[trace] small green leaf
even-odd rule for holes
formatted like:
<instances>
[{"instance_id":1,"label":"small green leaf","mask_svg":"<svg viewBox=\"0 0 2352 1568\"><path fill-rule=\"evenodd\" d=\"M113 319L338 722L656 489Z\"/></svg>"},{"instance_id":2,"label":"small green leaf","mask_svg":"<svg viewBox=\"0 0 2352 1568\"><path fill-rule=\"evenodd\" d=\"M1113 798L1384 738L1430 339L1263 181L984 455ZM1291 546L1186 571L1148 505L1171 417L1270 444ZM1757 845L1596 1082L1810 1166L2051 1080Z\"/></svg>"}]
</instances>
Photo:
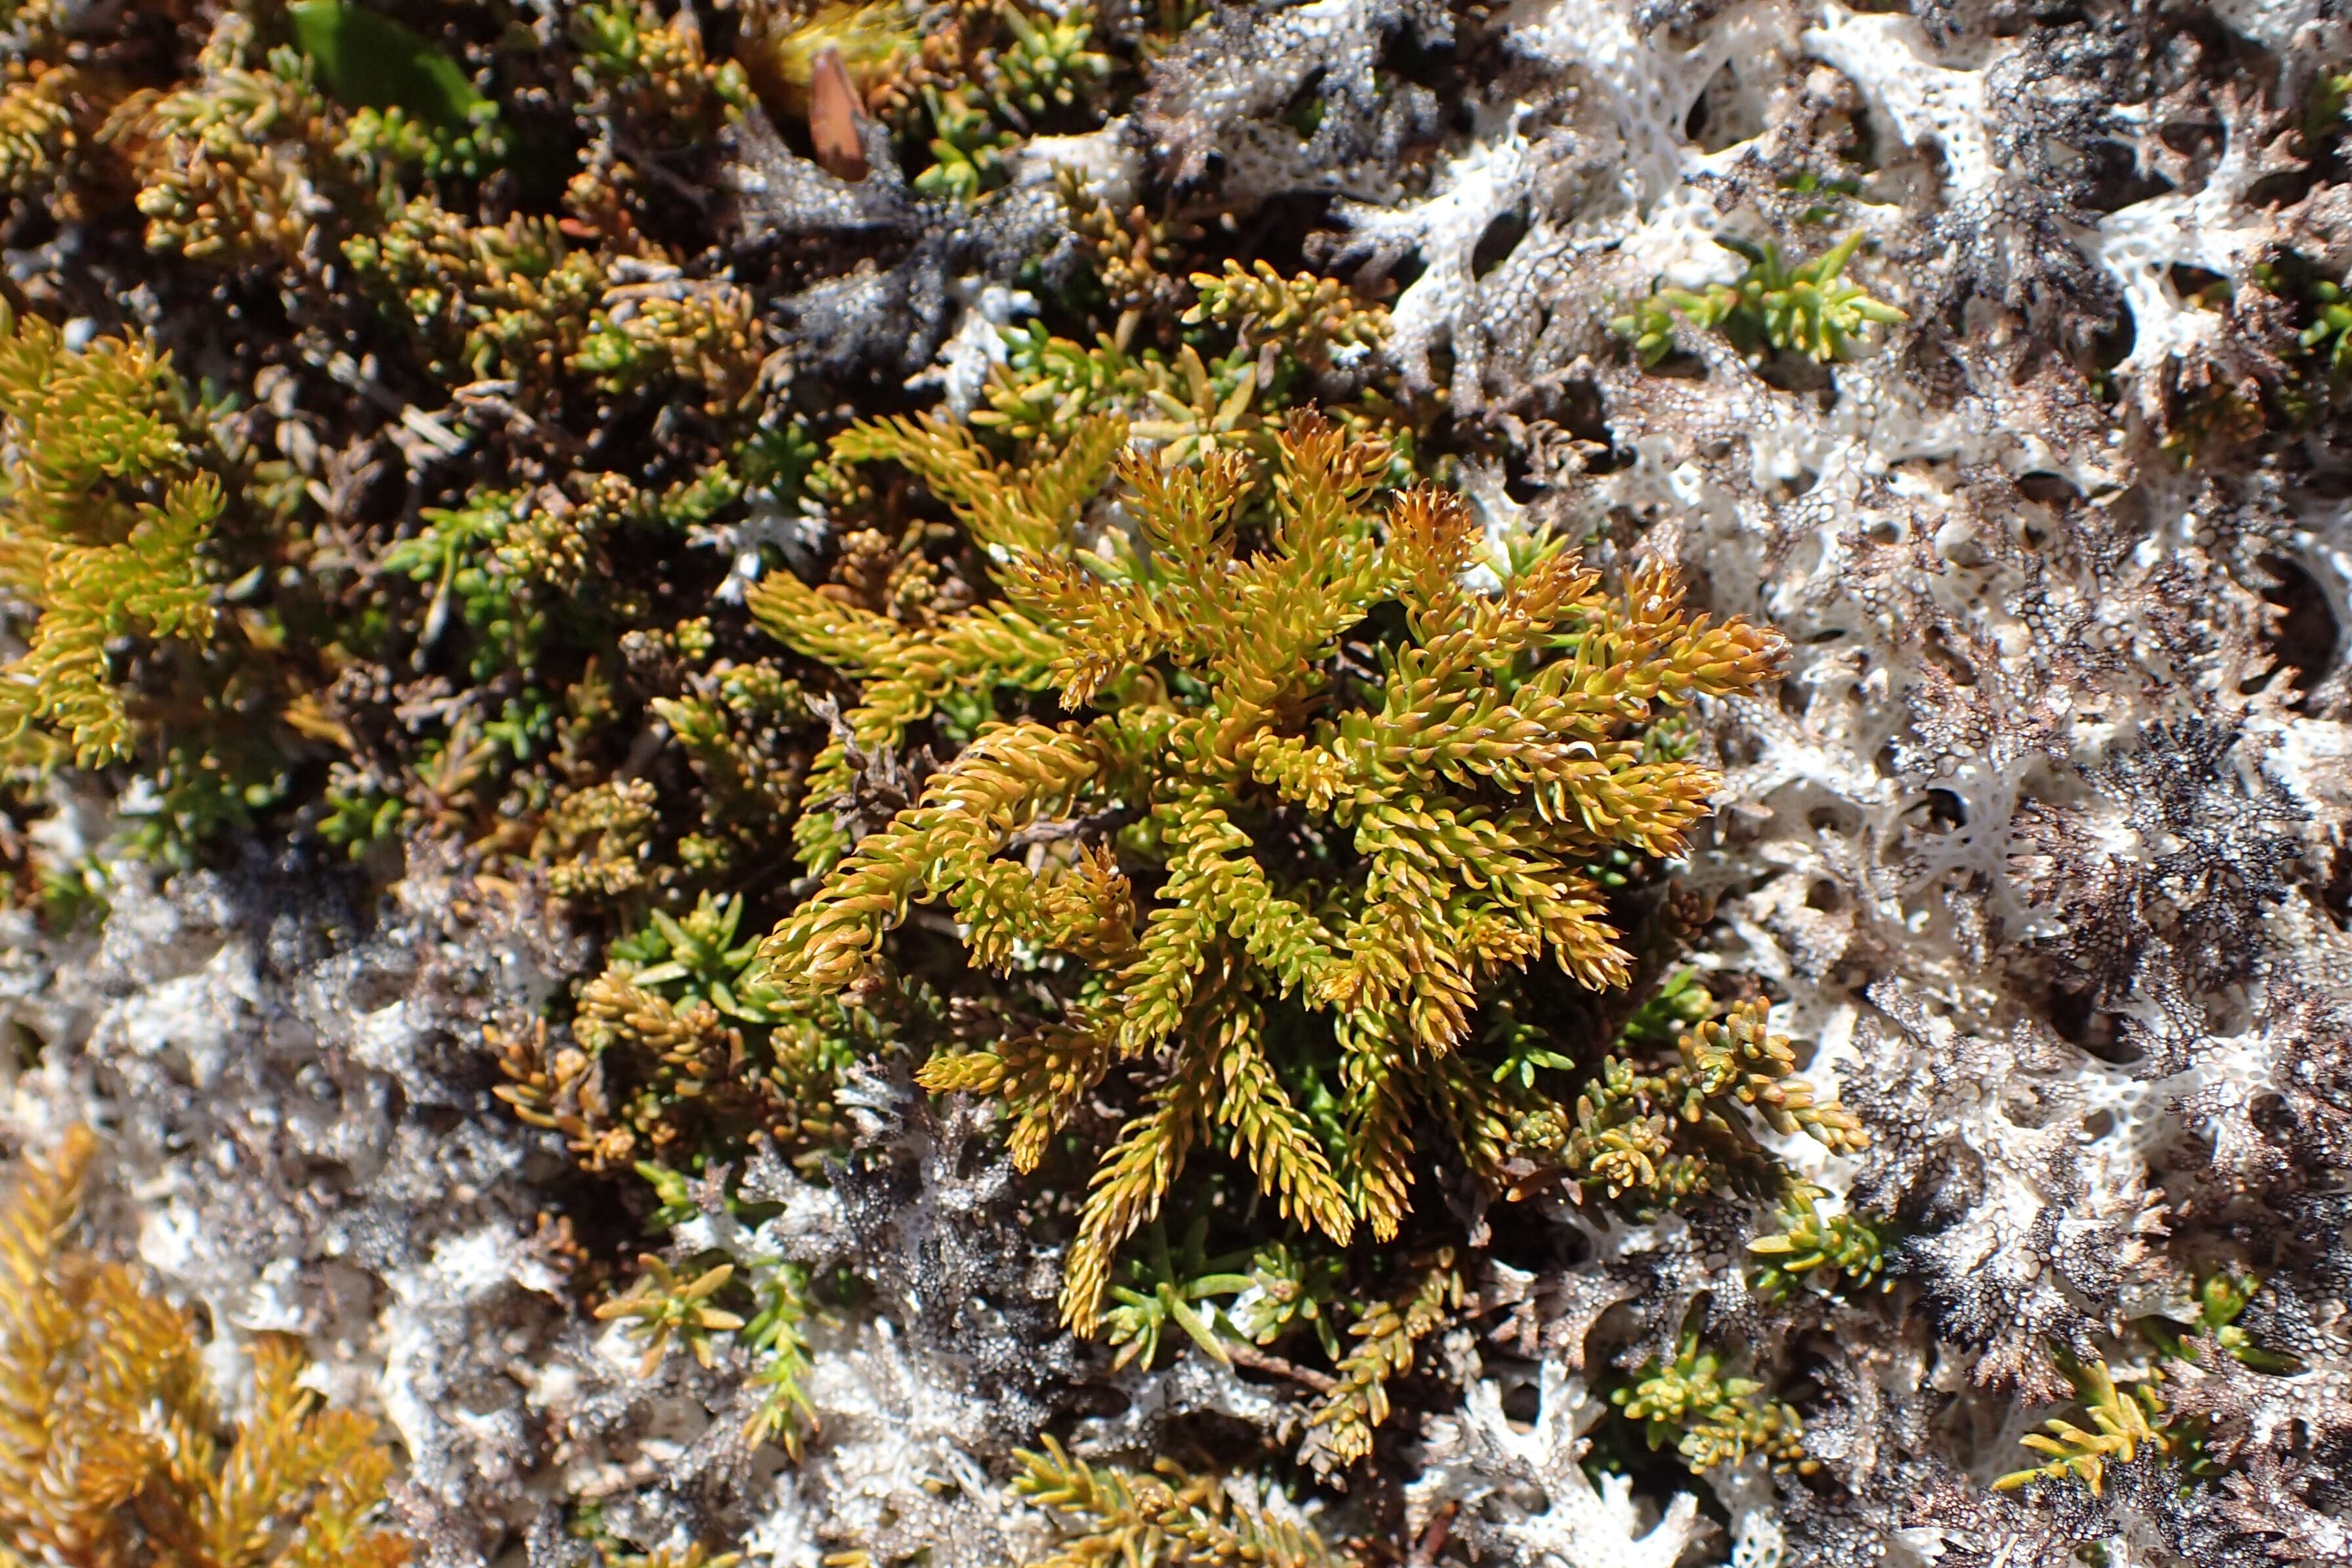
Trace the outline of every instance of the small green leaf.
<instances>
[{"instance_id":1,"label":"small green leaf","mask_svg":"<svg viewBox=\"0 0 2352 1568\"><path fill-rule=\"evenodd\" d=\"M474 110L485 101L457 64L422 36L391 18L335 0L299 0L286 8L296 43L317 64L320 83L336 100L350 108L398 109L443 129L462 132L469 126Z\"/></svg>"},{"instance_id":2,"label":"small green leaf","mask_svg":"<svg viewBox=\"0 0 2352 1568\"><path fill-rule=\"evenodd\" d=\"M1230 1356L1205 1321L1171 1289L1163 1285L1160 1291L1167 1312L1202 1351L1222 1364L1230 1364Z\"/></svg>"}]
</instances>

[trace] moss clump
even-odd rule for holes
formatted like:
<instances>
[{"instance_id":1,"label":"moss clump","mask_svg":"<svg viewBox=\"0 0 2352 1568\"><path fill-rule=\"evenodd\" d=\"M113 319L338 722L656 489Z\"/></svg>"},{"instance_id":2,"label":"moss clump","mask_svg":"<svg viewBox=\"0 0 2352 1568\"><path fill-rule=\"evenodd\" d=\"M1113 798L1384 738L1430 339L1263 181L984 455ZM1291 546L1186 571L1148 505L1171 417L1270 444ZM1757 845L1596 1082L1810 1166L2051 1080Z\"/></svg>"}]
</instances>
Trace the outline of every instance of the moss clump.
<instances>
[{"instance_id":1,"label":"moss clump","mask_svg":"<svg viewBox=\"0 0 2352 1568\"><path fill-rule=\"evenodd\" d=\"M132 749L133 721L109 645L126 637L202 643L214 634L211 565L203 554L226 502L220 478L204 467L190 395L164 356L139 339L104 338L73 348L58 328L37 317L17 317L0 306L0 433L6 444L5 512L0 514L0 585L37 611L25 654L0 671L0 741L19 742L35 724L63 739L84 767L120 759Z\"/></svg>"}]
</instances>

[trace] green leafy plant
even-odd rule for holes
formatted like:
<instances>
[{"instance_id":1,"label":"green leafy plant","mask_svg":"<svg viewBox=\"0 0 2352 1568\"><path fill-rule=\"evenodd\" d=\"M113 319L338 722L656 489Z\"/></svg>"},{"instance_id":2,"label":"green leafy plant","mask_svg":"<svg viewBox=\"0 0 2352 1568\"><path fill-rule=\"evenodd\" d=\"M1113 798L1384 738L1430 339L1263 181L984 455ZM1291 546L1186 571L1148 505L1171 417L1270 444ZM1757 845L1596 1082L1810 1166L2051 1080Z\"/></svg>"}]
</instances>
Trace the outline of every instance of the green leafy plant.
<instances>
[{"instance_id":1,"label":"green leafy plant","mask_svg":"<svg viewBox=\"0 0 2352 1568\"><path fill-rule=\"evenodd\" d=\"M480 94L457 63L425 38L389 16L335 0L297 0L284 11L294 42L311 63L317 82L332 100L354 112L341 150L347 156L416 163L427 174L477 176L503 160L509 151L496 104Z\"/></svg>"},{"instance_id":2,"label":"green leafy plant","mask_svg":"<svg viewBox=\"0 0 2352 1568\"><path fill-rule=\"evenodd\" d=\"M1784 1298L1803 1283L1831 1290L1844 1282L1856 1289L1892 1282L1880 1279L1885 1244L1884 1222L1843 1209L1825 1216L1820 1209L1823 1190L1801 1179L1790 1180L1780 1206L1780 1230L1750 1240L1748 1251L1765 1261L1750 1287L1769 1300Z\"/></svg>"},{"instance_id":3,"label":"green leafy plant","mask_svg":"<svg viewBox=\"0 0 2352 1568\"><path fill-rule=\"evenodd\" d=\"M504 669L530 670L547 630L551 606L584 581L593 563L591 534L532 505L530 498L516 492L482 492L462 508L425 510L423 531L386 551L380 568L427 585L432 595L420 638L428 647L439 639L455 612L477 636L471 672L479 680Z\"/></svg>"},{"instance_id":4,"label":"green leafy plant","mask_svg":"<svg viewBox=\"0 0 2352 1568\"><path fill-rule=\"evenodd\" d=\"M1778 1400L1759 1400L1765 1385L1751 1378L1723 1375L1724 1356L1703 1344L1696 1322L1685 1323L1673 1362L1652 1361L1631 1386L1615 1390L1610 1397L1630 1420L1644 1424L1645 1441L1653 1451L1672 1446L1694 1473L1738 1464L1751 1453L1805 1470L1814 1467L1804 1456L1802 1422L1794 1410Z\"/></svg>"},{"instance_id":5,"label":"green leafy plant","mask_svg":"<svg viewBox=\"0 0 2352 1568\"><path fill-rule=\"evenodd\" d=\"M412 29L380 13L334 0L296 0L284 10L294 40L317 66L320 82L338 100L352 108L394 109L442 129L456 131L471 127L481 110L491 108L454 60Z\"/></svg>"},{"instance_id":6,"label":"green leafy plant","mask_svg":"<svg viewBox=\"0 0 2352 1568\"><path fill-rule=\"evenodd\" d=\"M1195 273L1191 280L1198 293L1198 301L1181 320L1187 324L1211 322L1239 327L1247 342L1277 344L1293 359L1315 370L1328 370L1336 362L1359 362L1386 340L1391 324L1386 309L1364 304L1339 281L1305 272L1286 279L1261 258L1250 270L1229 259L1222 274Z\"/></svg>"},{"instance_id":7,"label":"green leafy plant","mask_svg":"<svg viewBox=\"0 0 2352 1568\"><path fill-rule=\"evenodd\" d=\"M805 1434L815 1429L815 1411L803 1383L813 1368L810 1347L802 1325L810 1318L808 1272L803 1267L770 1258L754 1258L749 1272L755 1306L739 1338L756 1363L751 1383L761 1393L747 1427L747 1439L752 1442L774 1440L797 1460Z\"/></svg>"},{"instance_id":8,"label":"green leafy plant","mask_svg":"<svg viewBox=\"0 0 2352 1568\"><path fill-rule=\"evenodd\" d=\"M2315 149L2340 132L2348 116L2347 106L2352 104L2352 70L2330 66L2315 73L2305 107L2303 135L2306 147Z\"/></svg>"},{"instance_id":9,"label":"green leafy plant","mask_svg":"<svg viewBox=\"0 0 2352 1568\"><path fill-rule=\"evenodd\" d=\"M1858 228L1829 251L1791 266L1770 240L1759 247L1728 236L1716 241L1749 263L1738 279L1697 290L1664 289L1612 323L1614 330L1633 341L1636 353L1645 365L1656 364L1674 350L1673 321L1677 313L1701 330L1721 329L1743 354L1758 356L1767 350L1798 353L1822 363L1850 356L1854 342L1872 325L1906 321L1906 313L1876 299L1842 276L1864 237Z\"/></svg>"},{"instance_id":10,"label":"green leafy plant","mask_svg":"<svg viewBox=\"0 0 2352 1568\"><path fill-rule=\"evenodd\" d=\"M86 72L70 64L11 57L0 69L0 190L21 201L47 197L68 211L73 205L68 182L90 137L89 113L80 105L96 85Z\"/></svg>"},{"instance_id":11,"label":"green leafy plant","mask_svg":"<svg viewBox=\"0 0 2352 1568\"><path fill-rule=\"evenodd\" d=\"M700 33L686 12L665 20L651 0L610 0L581 5L572 12L568 34L579 55L576 75L613 97L613 107L665 128L681 146L708 140L741 115L752 100L743 66L733 60L709 61L704 56Z\"/></svg>"},{"instance_id":12,"label":"green leafy plant","mask_svg":"<svg viewBox=\"0 0 2352 1568\"><path fill-rule=\"evenodd\" d=\"M206 46L203 75L168 93L133 98L107 127L108 140L126 152L139 185L136 200L151 250L223 266L254 267L280 263L299 253L323 216L373 194L361 168L345 164L336 153L342 138L333 122L333 107L316 85L316 64L291 46L263 51L248 24L226 26Z\"/></svg>"},{"instance_id":13,"label":"green leafy plant","mask_svg":"<svg viewBox=\"0 0 2352 1568\"><path fill-rule=\"evenodd\" d=\"M386 215L383 224L345 240L342 251L362 292L379 300L385 314L415 332L434 375L451 384L494 379L517 381L526 398L541 395L569 365L590 331L607 280L596 253L570 244L558 220L520 216L498 225L471 225L426 196L419 196Z\"/></svg>"},{"instance_id":14,"label":"green leafy plant","mask_svg":"<svg viewBox=\"0 0 2352 1568\"><path fill-rule=\"evenodd\" d=\"M1006 362L993 373L971 422L992 436L1059 450L1069 446L1087 424L1112 415L1126 418L1134 439L1153 444L1171 463L1187 463L1218 450L1246 452L1263 465L1276 462L1281 431L1307 388L1309 373L1385 336L1385 312L1354 303L1338 304L1319 289L1295 295L1287 283L1272 299L1252 300L1252 290L1220 291L1199 318L1207 327L1237 329L1233 346L1220 351L1213 341L1183 342L1171 351L1131 345L1104 333L1090 347L1054 334L1039 321L1006 331ZM1415 427L1375 388L1328 413L1354 436L1389 447L1392 483L1410 482ZM1260 302L1272 312L1261 319L1252 306Z\"/></svg>"},{"instance_id":15,"label":"green leafy plant","mask_svg":"<svg viewBox=\"0 0 2352 1568\"><path fill-rule=\"evenodd\" d=\"M1164 1226L1156 1222L1146 1229L1144 1257L1126 1260L1123 1270L1128 1278L1109 1289L1115 1304L1105 1313L1108 1342L1116 1348L1115 1368L1138 1360L1145 1369L1156 1364L1163 1331L1172 1323L1213 1360L1231 1361L1217 1331L1225 1315L1213 1299L1237 1295L1252 1287L1252 1277L1235 1271L1247 1260L1239 1257L1212 1259L1205 1255L1206 1221L1202 1218L1189 1229L1181 1249L1171 1250Z\"/></svg>"},{"instance_id":16,"label":"green leafy plant","mask_svg":"<svg viewBox=\"0 0 2352 1568\"><path fill-rule=\"evenodd\" d=\"M642 930L611 944L606 968L582 984L571 1046L551 1047L543 1025L529 1035L494 1038L507 1082L496 1090L530 1123L563 1132L576 1157L590 1170L607 1170L652 1157L673 1160L720 1139L724 1147L755 1135L772 1140L790 1158L814 1168L846 1134L835 1098L842 1072L880 1031L873 1016L832 1000L795 997L751 973L753 945L734 941L743 907L740 898L719 900L706 890L683 918L653 910Z\"/></svg>"},{"instance_id":17,"label":"green leafy plant","mask_svg":"<svg viewBox=\"0 0 2352 1568\"><path fill-rule=\"evenodd\" d=\"M1303 1251L1279 1240L1260 1248L1250 1259L1245 1287L1225 1310L1226 1320L1241 1336L1257 1346L1266 1346L1298 1329L1311 1330L1326 1357L1336 1363L1344 1357L1339 1327L1350 1307L1340 1292L1346 1270L1343 1259L1322 1251Z\"/></svg>"},{"instance_id":18,"label":"green leafy plant","mask_svg":"<svg viewBox=\"0 0 2352 1568\"><path fill-rule=\"evenodd\" d=\"M687 1348L705 1368L714 1364L713 1335L742 1329L746 1320L710 1302L734 1275L733 1264L719 1263L688 1279L675 1273L661 1258L649 1254L639 1257L640 1273L627 1293L595 1308L595 1316L603 1320L626 1320L630 1335L642 1341L646 1347L639 1375L649 1375L661 1363L673 1342Z\"/></svg>"},{"instance_id":19,"label":"green leafy plant","mask_svg":"<svg viewBox=\"0 0 2352 1568\"><path fill-rule=\"evenodd\" d=\"M2330 280L2315 280L2307 290L2314 314L2311 322L2302 329L2297 339L2301 347L2320 358L2328 375L2340 378L2352 374L2352 302L2342 285Z\"/></svg>"},{"instance_id":20,"label":"green leafy plant","mask_svg":"<svg viewBox=\"0 0 2352 1568\"><path fill-rule=\"evenodd\" d=\"M1861 181L1850 175L1824 175L1815 171L1807 171L1781 178L1778 183L1780 190L1822 198L1800 216L1800 222L1824 223L1845 208L1845 204L1860 195Z\"/></svg>"},{"instance_id":21,"label":"green leafy plant","mask_svg":"<svg viewBox=\"0 0 2352 1568\"><path fill-rule=\"evenodd\" d=\"M943 89L927 85L923 89L925 105L934 131L929 147L933 162L916 175L916 189L933 197L969 203L1002 184L1008 175L1002 156L1017 143L1018 136L1001 128L972 90L959 87Z\"/></svg>"},{"instance_id":22,"label":"green leafy plant","mask_svg":"<svg viewBox=\"0 0 2352 1568\"><path fill-rule=\"evenodd\" d=\"M1147 1368L1156 1364L1168 1330L1174 1327L1204 1353L1223 1363L1238 1359L1324 1385L1329 1381L1290 1363L1253 1354L1303 1330L1311 1331L1327 1359L1336 1365L1346 1359L1340 1329L1358 1307L1347 1291L1348 1269L1344 1258L1324 1251L1303 1253L1282 1241L1213 1258L1207 1252L1208 1219L1203 1215L1188 1226L1181 1246L1171 1247L1163 1222L1155 1220L1144 1229L1140 1254L1123 1258L1104 1318L1107 1342L1116 1350L1115 1367L1138 1360Z\"/></svg>"},{"instance_id":23,"label":"green leafy plant","mask_svg":"<svg viewBox=\"0 0 2352 1568\"><path fill-rule=\"evenodd\" d=\"M747 1442L775 1441L797 1460L805 1436L815 1428L815 1412L802 1383L813 1365L803 1325L812 1317L810 1270L763 1252L752 1241L759 1206L732 1193L715 1194L727 1217L719 1231L725 1247L704 1253L691 1278L650 1254L640 1258L640 1274L628 1291L597 1308L597 1317L627 1321L627 1333L646 1344L640 1376L657 1369L673 1343L683 1345L707 1368L717 1360L717 1335L729 1335L753 1363L749 1384L760 1394L744 1430ZM635 1170L652 1186L658 1204L647 1229L659 1234L702 1216L709 1196L682 1173L653 1163L638 1162ZM748 1310L748 1317L719 1304L721 1295Z\"/></svg>"},{"instance_id":24,"label":"green leafy plant","mask_svg":"<svg viewBox=\"0 0 2352 1568\"><path fill-rule=\"evenodd\" d=\"M992 10L975 6L971 25L992 22L993 43L976 51L967 79L922 81L918 100L931 130L928 146L933 162L915 175L916 188L929 195L968 204L1003 184L1010 171L1003 158L1045 120L1088 109L1103 96L1116 67L1112 58L1091 47L1096 25L1094 7L1084 3L1055 10L1033 10L1013 0L1001 0Z\"/></svg>"},{"instance_id":25,"label":"green leafy plant","mask_svg":"<svg viewBox=\"0 0 2352 1568\"><path fill-rule=\"evenodd\" d=\"M750 294L726 283L678 281L658 292L631 291L597 314L571 363L572 368L592 375L602 389L617 395L683 381L707 389L706 412L718 416L740 410L750 402L765 350L764 332Z\"/></svg>"},{"instance_id":26,"label":"green leafy plant","mask_svg":"<svg viewBox=\"0 0 2352 1568\"><path fill-rule=\"evenodd\" d=\"M2166 1406L2153 1381L2135 1381L2120 1386L2105 1360L2080 1364L2068 1358L2062 1363L2092 1424L2088 1429L2059 1416L2044 1422L2045 1431L2022 1437L2023 1446L2053 1457L2045 1465L2003 1475L1994 1482L1996 1489L2012 1490L2037 1479L2080 1479L2095 1496L2101 1489L2107 1463L2130 1463L2143 1451L2168 1458L2191 1458L2188 1432L2169 1420Z\"/></svg>"},{"instance_id":27,"label":"green leafy plant","mask_svg":"<svg viewBox=\"0 0 2352 1568\"><path fill-rule=\"evenodd\" d=\"M2180 1417L2169 1408L2162 1391L2168 1363L2194 1363L2201 1357L2200 1342L2260 1372L2288 1374L2302 1369L2294 1359L2259 1347L2236 1322L2258 1289L2258 1281L2223 1270L2208 1277L2193 1290L2186 1322L2164 1314L2137 1321L2131 1327L2147 1351L2118 1370L2104 1358L2083 1362L2063 1352L2058 1359L2091 1426L2059 1416L2045 1420L2042 1430L2020 1439L2026 1447L2051 1457L2045 1464L2004 1474L1994 1482L1996 1489L2013 1490L2038 1480L2079 1479L2095 1495L2102 1491L2106 1465L2131 1463L2144 1452L2178 1462L2191 1479L2206 1479L2220 1472L2206 1452L2203 1422Z\"/></svg>"},{"instance_id":28,"label":"green leafy plant","mask_svg":"<svg viewBox=\"0 0 2352 1568\"><path fill-rule=\"evenodd\" d=\"M631 975L637 986L658 989L677 986L672 1002L688 1004L708 1001L721 1014L750 1022L772 1023L774 1016L756 994L738 998L733 988L754 954L755 943L736 944L743 906L740 895L719 902L707 890L699 895L696 909L681 920L657 910L650 912L650 929L635 939L614 943L614 957L643 963Z\"/></svg>"},{"instance_id":29,"label":"green leafy plant","mask_svg":"<svg viewBox=\"0 0 2352 1568\"><path fill-rule=\"evenodd\" d=\"M2258 1279L2223 1269L2208 1276L2196 1289L2189 1328L2192 1333L2207 1336L2229 1357L2261 1373L2284 1375L2302 1371L2298 1359L2258 1345L2238 1321L2261 1287ZM2168 1319L2142 1320L2137 1326L2168 1360L2196 1360L2194 1343L2170 1331Z\"/></svg>"},{"instance_id":30,"label":"green leafy plant","mask_svg":"<svg viewBox=\"0 0 2352 1568\"><path fill-rule=\"evenodd\" d=\"M752 79L782 108L803 111L817 58L827 50L836 51L853 84L867 81L914 56L920 47L914 8L898 0L829 0L807 9L771 0L750 0L738 53Z\"/></svg>"},{"instance_id":31,"label":"green leafy plant","mask_svg":"<svg viewBox=\"0 0 2352 1568\"><path fill-rule=\"evenodd\" d=\"M1096 21L1094 6L1082 3L1057 11L1031 11L1012 0L1003 0L998 11L1011 41L994 55L989 75L992 93L1002 112L1023 122L1065 109L1076 108L1100 92L1113 72L1111 58L1091 47Z\"/></svg>"}]
</instances>

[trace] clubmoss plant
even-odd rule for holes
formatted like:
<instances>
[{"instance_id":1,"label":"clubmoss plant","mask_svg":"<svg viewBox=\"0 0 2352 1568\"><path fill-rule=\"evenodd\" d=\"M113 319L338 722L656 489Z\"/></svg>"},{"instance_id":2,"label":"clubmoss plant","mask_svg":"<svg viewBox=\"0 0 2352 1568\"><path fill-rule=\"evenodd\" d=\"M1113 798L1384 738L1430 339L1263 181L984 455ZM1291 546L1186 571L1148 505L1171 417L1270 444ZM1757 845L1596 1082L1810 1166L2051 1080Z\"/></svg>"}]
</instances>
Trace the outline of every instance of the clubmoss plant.
<instances>
[{"instance_id":1,"label":"clubmoss plant","mask_svg":"<svg viewBox=\"0 0 2352 1568\"><path fill-rule=\"evenodd\" d=\"M1213 453L1191 468L1130 451L1116 466L1134 531L1081 548L1070 521L1100 484L1120 432L1099 420L1054 462L1012 476L942 426L893 426L887 434L993 556L1003 597L918 635L778 575L754 593L754 616L796 651L863 677L865 697L812 783L845 777L848 742L877 754L958 697L1057 691L1068 720L989 721L908 808L845 855L820 795L801 839L824 884L760 949L758 976L791 994L838 994L869 975L915 900L945 901L977 966L1034 969L1049 954L1082 978L1035 1032L934 1057L921 1071L928 1087L1001 1097L1013 1119L1013 1157L1025 1170L1115 1067L1152 1064L1159 1078L1103 1160L1067 1258L1063 1315L1084 1332L1097 1328L1118 1247L1157 1214L1189 1158L1219 1144L1246 1163L1278 1213L1345 1245L1359 1226L1391 1237L1408 1209L1413 1119L1425 1112L1449 1130L1475 1168L1501 1182L1503 1095L1471 1054L1480 988L1544 958L1589 988L1622 984L1631 966L1585 864L1615 847L1667 856L1706 808L1706 769L1649 757L1640 737L1654 718L1703 696L1744 690L1770 672L1780 647L1769 631L1685 614L1670 573L1645 566L1615 595L1565 552L1546 553L1488 595L1464 585L1484 542L1465 502L1426 486L1374 504L1392 454L1307 416L1281 433L1268 524L1246 553L1234 531L1253 487L1244 458ZM1740 1094L1764 1042L1729 1035L1706 1092ZM1344 1132L1328 1143L1301 1109L1303 1091L1344 1106Z\"/></svg>"},{"instance_id":2,"label":"clubmoss plant","mask_svg":"<svg viewBox=\"0 0 2352 1568\"><path fill-rule=\"evenodd\" d=\"M1450 1247L1409 1269L1405 1288L1390 1300L1374 1302L1350 1328L1350 1347L1337 1362L1338 1376L1311 1412L1302 1457L1319 1473L1328 1473L1360 1460L1372 1450L1374 1428L1385 1422L1390 1412L1389 1384L1412 1370L1417 1345L1446 1324L1450 1313L1464 1303L1465 1285Z\"/></svg>"},{"instance_id":3,"label":"clubmoss plant","mask_svg":"<svg viewBox=\"0 0 2352 1568\"><path fill-rule=\"evenodd\" d=\"M0 1547L13 1561L119 1564L141 1568L394 1568L410 1557L411 1542L377 1523L394 1462L373 1419L328 1408L301 1382L306 1360L292 1340L266 1334L252 1343L253 1393L241 1420L226 1421L207 1376L212 1359L190 1315L151 1291L131 1268L93 1259L72 1246L76 1209L96 1140L76 1128L48 1159L22 1163L0 1213Z\"/></svg>"},{"instance_id":4,"label":"clubmoss plant","mask_svg":"<svg viewBox=\"0 0 2352 1568\"><path fill-rule=\"evenodd\" d=\"M1049 1436L1041 1450L1018 1453L1014 1494L1048 1513L1065 1532L1061 1549L1031 1563L1028 1568L1087 1568L1115 1562L1135 1568L1172 1568L1181 1563L1247 1563L1270 1568L1327 1568L1353 1560L1328 1548L1312 1526L1268 1508L1258 1490L1216 1476L1196 1474L1166 1458L1144 1475L1073 1459Z\"/></svg>"}]
</instances>

